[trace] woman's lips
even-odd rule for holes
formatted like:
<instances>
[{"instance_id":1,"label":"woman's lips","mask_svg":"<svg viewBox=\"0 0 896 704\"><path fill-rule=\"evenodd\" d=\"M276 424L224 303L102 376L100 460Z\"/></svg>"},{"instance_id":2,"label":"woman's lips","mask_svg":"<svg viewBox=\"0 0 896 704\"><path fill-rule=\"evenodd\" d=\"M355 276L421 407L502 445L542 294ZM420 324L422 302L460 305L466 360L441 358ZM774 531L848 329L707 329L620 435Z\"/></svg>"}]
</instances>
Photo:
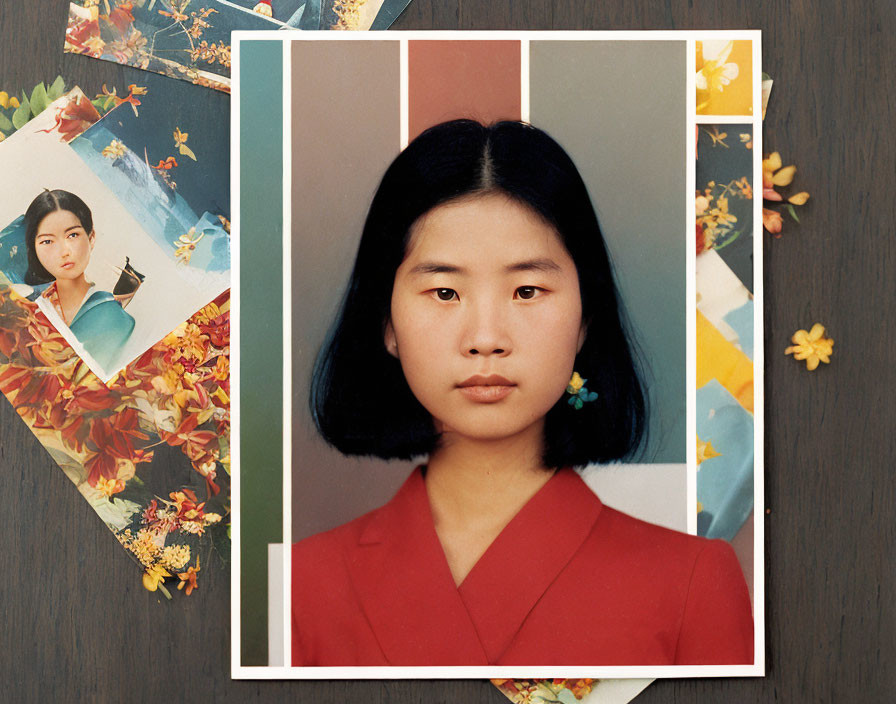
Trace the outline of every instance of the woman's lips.
<instances>
[{"instance_id":1,"label":"woman's lips","mask_svg":"<svg viewBox=\"0 0 896 704\"><path fill-rule=\"evenodd\" d=\"M471 377L457 385L458 390L469 400L479 403L495 403L507 397L515 389L516 384L503 377L496 375L483 376L478 375Z\"/></svg>"},{"instance_id":2,"label":"woman's lips","mask_svg":"<svg viewBox=\"0 0 896 704\"><path fill-rule=\"evenodd\" d=\"M70 268L74 266L74 262L67 262L61 265L61 267L65 269L68 268Z\"/></svg>"}]
</instances>

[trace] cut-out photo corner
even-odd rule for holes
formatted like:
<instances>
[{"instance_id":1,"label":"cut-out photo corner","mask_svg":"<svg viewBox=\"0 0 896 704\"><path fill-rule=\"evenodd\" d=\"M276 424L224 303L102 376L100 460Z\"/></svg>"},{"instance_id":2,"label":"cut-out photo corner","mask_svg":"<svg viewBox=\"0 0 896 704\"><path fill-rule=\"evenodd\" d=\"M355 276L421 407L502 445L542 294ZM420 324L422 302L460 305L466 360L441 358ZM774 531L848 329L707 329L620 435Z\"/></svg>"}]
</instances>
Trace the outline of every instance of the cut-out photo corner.
<instances>
[{"instance_id":1,"label":"cut-out photo corner","mask_svg":"<svg viewBox=\"0 0 896 704\"><path fill-rule=\"evenodd\" d=\"M0 145L5 167L0 177L5 193L2 217L10 223L0 233L0 391L141 569L145 588L171 598L171 586L188 595L198 587L198 574L213 549L225 562L229 557L229 238L202 228L203 245L193 240L197 272L176 271L178 242L153 241L150 232L196 221L195 210L203 202L222 217L220 223L229 230L228 187L217 193L223 208L201 195L209 179L198 179L199 171L176 171L173 166L156 182L147 155L178 144L165 120L166 100L149 96L162 80L151 76L144 87L130 86L126 97L106 89L92 101L76 87L65 94L61 77L49 89L42 84L20 100L36 117L27 122L16 119L18 129ZM206 168L227 171L227 154L199 152ZM166 300L182 296L181 304L158 310L138 298ZM164 461L169 485L160 483L146 466ZM116 256L124 259L122 267L112 267ZM170 177L178 172L179 187ZM181 133L181 148L189 136Z\"/></svg>"},{"instance_id":2,"label":"cut-out photo corner","mask_svg":"<svg viewBox=\"0 0 896 704\"><path fill-rule=\"evenodd\" d=\"M229 287L230 258L226 191L213 198L172 181L176 163L221 158L194 154L187 145L190 125L168 125L137 117L137 111L121 105L102 119L85 96L60 98L34 122L49 122L46 128L30 124L2 143L4 162L0 182L5 194L0 210L0 283L11 287L15 294L34 302L47 319L101 381L108 382L116 373ZM79 134L62 133L60 127L70 120L90 124ZM76 113L92 112L93 125Z\"/></svg>"},{"instance_id":3,"label":"cut-out photo corner","mask_svg":"<svg viewBox=\"0 0 896 704\"><path fill-rule=\"evenodd\" d=\"M739 266L744 257L761 263L760 217L750 189L760 173L758 115L736 126L741 161L703 168L704 146L695 105L697 41L737 40L751 48L748 84L759 95L759 32L449 32L278 36L236 33L232 138L235 179L234 281L235 485L232 675L236 678L490 677L509 696L553 679L565 698L586 696L595 679L764 675L762 522L750 518L762 505L761 361L761 273ZM743 363L737 379L705 358L709 326ZM637 100L618 90L620 80L639 87ZM516 463L501 461L507 445L517 448Z\"/></svg>"},{"instance_id":4,"label":"cut-out photo corner","mask_svg":"<svg viewBox=\"0 0 896 704\"><path fill-rule=\"evenodd\" d=\"M64 51L135 67L226 92L231 88L231 33L236 30L354 30L385 29L396 20L411 0L208 0L202 3L193 3L189 0L70 0Z\"/></svg>"}]
</instances>

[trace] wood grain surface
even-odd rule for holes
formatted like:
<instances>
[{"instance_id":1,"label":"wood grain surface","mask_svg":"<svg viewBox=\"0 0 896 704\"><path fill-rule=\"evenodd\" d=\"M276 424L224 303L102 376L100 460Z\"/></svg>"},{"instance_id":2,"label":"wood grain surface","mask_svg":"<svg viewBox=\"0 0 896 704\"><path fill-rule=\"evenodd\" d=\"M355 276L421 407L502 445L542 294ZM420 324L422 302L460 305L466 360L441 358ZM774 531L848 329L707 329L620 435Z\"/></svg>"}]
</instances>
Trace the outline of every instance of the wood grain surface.
<instances>
[{"instance_id":1,"label":"wood grain surface","mask_svg":"<svg viewBox=\"0 0 896 704\"><path fill-rule=\"evenodd\" d=\"M896 451L896 356L892 350L896 333L896 198L896 133L890 123L896 114L896 5L890 0L788 1L612 0L484 0L480 2L413 0L395 29L762 29L764 69L776 79L765 127L765 145L799 167L798 184L813 194L797 226L787 222L782 238L765 240L766 430L767 678L672 680L653 683L637 702L888 702L896 689L896 498L892 464ZM0 631L0 700L13 702L230 701L506 702L486 681L304 682L232 682L229 673L229 573L217 562L203 563L199 592L170 604L142 588L136 567L4 399L0 401L0 601L4 614ZM13 91L60 75L94 95L104 83L121 87L142 79L139 71L62 52L67 0L3 0L0 4L0 90ZM836 342L832 363L812 373L782 353L792 332L822 321ZM229 98L197 87L192 94L211 120L226 119ZM153 465L161 473L174 453Z\"/></svg>"}]
</instances>

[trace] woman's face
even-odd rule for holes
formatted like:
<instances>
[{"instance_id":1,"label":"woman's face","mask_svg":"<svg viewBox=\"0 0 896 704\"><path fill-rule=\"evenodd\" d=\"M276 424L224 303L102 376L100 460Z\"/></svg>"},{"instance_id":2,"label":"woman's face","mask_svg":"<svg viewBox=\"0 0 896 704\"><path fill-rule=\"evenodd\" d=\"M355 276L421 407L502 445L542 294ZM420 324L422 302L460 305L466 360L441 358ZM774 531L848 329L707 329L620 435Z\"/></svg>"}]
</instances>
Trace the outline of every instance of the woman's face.
<instances>
[{"instance_id":1,"label":"woman's face","mask_svg":"<svg viewBox=\"0 0 896 704\"><path fill-rule=\"evenodd\" d=\"M35 249L38 259L50 275L59 280L75 280L83 275L89 261L94 242L94 233L86 231L77 216L66 210L57 210L49 214L39 223L35 240Z\"/></svg>"},{"instance_id":2,"label":"woman's face","mask_svg":"<svg viewBox=\"0 0 896 704\"><path fill-rule=\"evenodd\" d=\"M529 208L501 194L490 194L437 206L414 224L406 256L396 273L385 340L388 351L399 359L411 391L433 417L438 431L483 440L506 438L528 431L541 431L544 417L564 392L572 374L575 357L585 337L577 269L555 229Z\"/></svg>"}]
</instances>

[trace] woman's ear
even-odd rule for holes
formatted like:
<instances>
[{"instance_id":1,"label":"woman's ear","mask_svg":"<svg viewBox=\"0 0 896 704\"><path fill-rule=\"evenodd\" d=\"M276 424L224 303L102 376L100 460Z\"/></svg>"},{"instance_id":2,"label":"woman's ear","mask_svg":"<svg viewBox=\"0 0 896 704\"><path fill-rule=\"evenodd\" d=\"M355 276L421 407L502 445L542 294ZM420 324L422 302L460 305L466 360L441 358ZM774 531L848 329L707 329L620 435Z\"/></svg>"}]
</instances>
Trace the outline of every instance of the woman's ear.
<instances>
[{"instance_id":1,"label":"woman's ear","mask_svg":"<svg viewBox=\"0 0 896 704\"><path fill-rule=\"evenodd\" d=\"M95 234L95 230L91 230L89 234L88 235L88 239L90 243L90 248L92 253L95 244L96 239Z\"/></svg>"},{"instance_id":2,"label":"woman's ear","mask_svg":"<svg viewBox=\"0 0 896 704\"><path fill-rule=\"evenodd\" d=\"M391 321L387 321L384 333L384 344L389 354L396 358L399 358L398 351L397 341Z\"/></svg>"}]
</instances>

